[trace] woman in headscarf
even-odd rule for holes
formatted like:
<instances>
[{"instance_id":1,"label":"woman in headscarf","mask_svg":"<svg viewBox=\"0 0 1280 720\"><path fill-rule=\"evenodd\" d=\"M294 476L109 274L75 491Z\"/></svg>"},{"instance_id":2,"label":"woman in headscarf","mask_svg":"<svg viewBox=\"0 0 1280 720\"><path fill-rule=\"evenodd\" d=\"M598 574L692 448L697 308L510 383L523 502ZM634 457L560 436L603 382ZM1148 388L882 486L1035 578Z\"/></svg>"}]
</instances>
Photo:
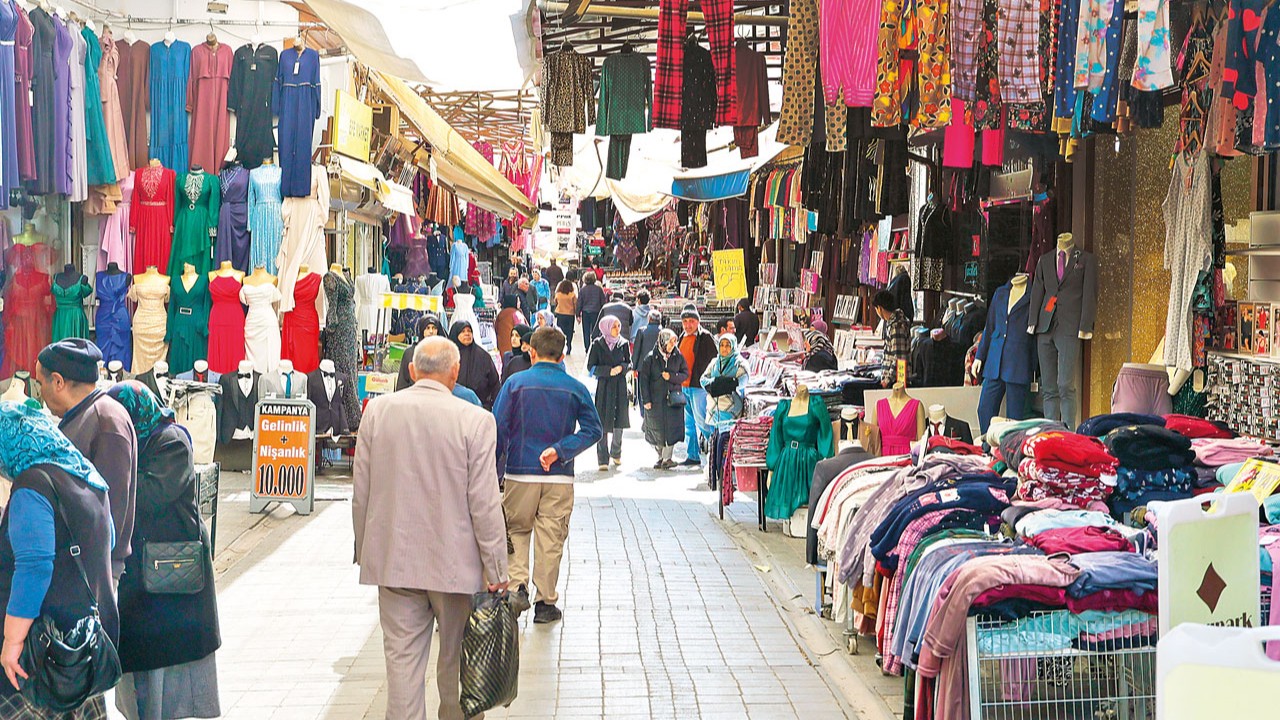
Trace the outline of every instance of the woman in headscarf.
<instances>
[{"instance_id":1,"label":"woman in headscarf","mask_svg":"<svg viewBox=\"0 0 1280 720\"><path fill-rule=\"evenodd\" d=\"M508 379L515 374L531 367L532 363L529 351L529 340L533 333L533 329L527 325L519 324L512 329L510 340L512 348L509 352L504 353L502 360L502 371L499 385L505 385Z\"/></svg>"},{"instance_id":2,"label":"woman in headscarf","mask_svg":"<svg viewBox=\"0 0 1280 720\"><path fill-rule=\"evenodd\" d=\"M742 413L743 405L743 391L748 379L748 372L739 354L737 338L731 333L725 333L718 338L718 357L708 365L700 381L701 386L708 392L708 422L718 429L723 430L729 429Z\"/></svg>"},{"instance_id":3,"label":"woman in headscarf","mask_svg":"<svg viewBox=\"0 0 1280 720\"><path fill-rule=\"evenodd\" d=\"M427 313L420 318L417 325L418 337L423 338L445 334L445 329L439 318L433 314ZM418 343L415 344L406 349L402 357L398 374L396 386L398 392L414 384L408 370Z\"/></svg>"},{"instance_id":4,"label":"woman in headscarf","mask_svg":"<svg viewBox=\"0 0 1280 720\"><path fill-rule=\"evenodd\" d=\"M110 559L113 537L106 482L57 426L53 418L23 404L0 401L0 473L12 481L11 497L0 522L0 606L6 610L4 638L0 659L6 678L0 678L0 718L21 718L33 720L106 720L107 712L103 695L93 696L70 712L59 712L30 703L17 690L26 673L19 661L35 620L46 615L65 631L92 614L94 604L103 629L114 642L119 638L119 622L113 590ZM62 549L74 542L81 549L78 559Z\"/></svg>"},{"instance_id":5,"label":"woman in headscarf","mask_svg":"<svg viewBox=\"0 0 1280 720\"><path fill-rule=\"evenodd\" d=\"M595 403L604 433L597 448L599 470L607 471L611 459L615 466L620 465L623 431L629 427L629 403L627 383L627 372L631 366L630 350L627 340L621 334L621 321L615 316L607 315L600 318L598 322L599 335L588 350L587 369L596 379Z\"/></svg>"},{"instance_id":6,"label":"woman in headscarf","mask_svg":"<svg viewBox=\"0 0 1280 720\"><path fill-rule=\"evenodd\" d=\"M189 433L174 421L174 410L162 407L154 394L138 381L127 381L114 385L106 392L128 411L138 437L138 462L134 551L127 560L119 588L120 633L119 654L124 675L117 689L116 705L129 720L188 717L215 717L220 713L215 652L221 645L209 533L198 508L198 483ZM195 593L151 593L145 587L143 566L150 546L171 543L200 543L204 587Z\"/></svg>"},{"instance_id":7,"label":"woman in headscarf","mask_svg":"<svg viewBox=\"0 0 1280 720\"><path fill-rule=\"evenodd\" d=\"M471 325L463 321L452 323L449 338L458 346L460 354L460 369L457 382L475 392L485 409L491 409L500 386L500 379L491 355L476 343Z\"/></svg>"},{"instance_id":8,"label":"woman in headscarf","mask_svg":"<svg viewBox=\"0 0 1280 720\"><path fill-rule=\"evenodd\" d=\"M838 364L832 344L825 334L815 329L811 328L804 330L803 335L805 346L805 353L802 368L807 371L838 370Z\"/></svg>"},{"instance_id":9,"label":"woman in headscarf","mask_svg":"<svg viewBox=\"0 0 1280 720\"><path fill-rule=\"evenodd\" d=\"M550 309L544 309L536 313L533 319L532 326L535 331L543 327L558 327L555 314Z\"/></svg>"},{"instance_id":10,"label":"woman in headscarf","mask_svg":"<svg viewBox=\"0 0 1280 720\"><path fill-rule=\"evenodd\" d=\"M512 350L512 331L515 326L527 324L523 315L518 308L518 297L513 294L503 295L502 302L502 308L498 313L494 322L494 329L497 339L497 347L501 353L506 353Z\"/></svg>"},{"instance_id":11,"label":"woman in headscarf","mask_svg":"<svg viewBox=\"0 0 1280 720\"><path fill-rule=\"evenodd\" d=\"M642 360L637 378L637 387L645 410L643 426L646 441L658 451L659 459L654 469L669 469L675 466L672 456L675 444L684 439L684 406L682 386L689 375L688 366L683 356L678 350L678 341L674 331L664 328L659 332L655 349ZM672 398L679 399L676 405L671 404Z\"/></svg>"}]
</instances>

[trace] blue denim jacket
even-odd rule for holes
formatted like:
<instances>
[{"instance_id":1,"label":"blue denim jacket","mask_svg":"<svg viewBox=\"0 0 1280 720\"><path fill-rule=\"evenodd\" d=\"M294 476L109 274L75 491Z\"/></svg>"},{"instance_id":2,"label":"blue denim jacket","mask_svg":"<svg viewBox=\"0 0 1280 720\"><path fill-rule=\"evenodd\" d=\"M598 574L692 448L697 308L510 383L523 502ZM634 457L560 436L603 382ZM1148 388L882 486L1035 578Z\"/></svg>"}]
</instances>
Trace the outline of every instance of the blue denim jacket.
<instances>
[{"instance_id":1,"label":"blue denim jacket","mask_svg":"<svg viewBox=\"0 0 1280 720\"><path fill-rule=\"evenodd\" d=\"M532 368L512 376L502 388L493 407L498 430L498 475L574 476L573 458L602 439L602 427L591 395L583 384L569 375L560 363L538 362ZM558 458L548 473L542 469L539 458L546 448L555 448Z\"/></svg>"}]
</instances>

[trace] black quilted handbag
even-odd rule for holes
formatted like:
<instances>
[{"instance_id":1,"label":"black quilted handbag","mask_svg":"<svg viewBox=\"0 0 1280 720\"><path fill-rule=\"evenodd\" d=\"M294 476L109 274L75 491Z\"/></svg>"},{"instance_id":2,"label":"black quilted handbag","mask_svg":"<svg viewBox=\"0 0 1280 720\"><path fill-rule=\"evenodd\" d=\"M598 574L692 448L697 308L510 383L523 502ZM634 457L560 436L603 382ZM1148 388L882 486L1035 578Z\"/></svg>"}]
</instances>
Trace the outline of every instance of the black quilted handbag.
<instances>
[{"instance_id":1,"label":"black quilted handbag","mask_svg":"<svg viewBox=\"0 0 1280 720\"><path fill-rule=\"evenodd\" d=\"M509 706L517 696L519 669L519 641L516 614L507 593L480 592L474 595L472 601L473 610L464 629L460 677L461 690L460 697L462 709L467 718L471 718L499 706Z\"/></svg>"},{"instance_id":2,"label":"black quilted handbag","mask_svg":"<svg viewBox=\"0 0 1280 720\"><path fill-rule=\"evenodd\" d=\"M142 573L145 590L151 594L197 594L205 588L205 555L203 541L197 540L174 542L146 542L143 547L143 558Z\"/></svg>"}]
</instances>

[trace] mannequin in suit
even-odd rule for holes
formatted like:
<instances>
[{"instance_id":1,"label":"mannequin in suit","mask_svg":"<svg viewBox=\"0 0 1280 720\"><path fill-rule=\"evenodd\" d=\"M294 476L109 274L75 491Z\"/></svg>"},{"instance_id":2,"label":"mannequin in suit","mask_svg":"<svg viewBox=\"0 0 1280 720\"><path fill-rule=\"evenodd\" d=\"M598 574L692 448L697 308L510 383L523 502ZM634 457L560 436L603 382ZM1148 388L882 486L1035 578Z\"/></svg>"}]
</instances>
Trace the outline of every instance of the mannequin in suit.
<instances>
[{"instance_id":1,"label":"mannequin in suit","mask_svg":"<svg viewBox=\"0 0 1280 720\"><path fill-rule=\"evenodd\" d=\"M1012 419L1026 419L1030 413L1030 386L1036 361L1033 335L1022 328L1027 327L1030 302L1027 293L1030 278L1024 274L1017 274L1006 284L997 289L992 297L984 332L975 354L974 373L982 378L982 388L978 408L980 431L985 433L992 418L999 413L1002 401L1006 403L1006 416Z\"/></svg>"},{"instance_id":2,"label":"mannequin in suit","mask_svg":"<svg viewBox=\"0 0 1280 720\"><path fill-rule=\"evenodd\" d=\"M926 419L926 426L924 437L929 438L939 435L960 441L971 445L973 441L970 425L966 422L952 417L947 413L945 406L936 404L929 407Z\"/></svg>"},{"instance_id":3,"label":"mannequin in suit","mask_svg":"<svg viewBox=\"0 0 1280 720\"><path fill-rule=\"evenodd\" d=\"M223 374L218 381L222 389L218 420L218 441L222 443L252 439L256 404L258 399L258 391L261 375L254 370L252 361L242 359L238 366L237 372Z\"/></svg>"},{"instance_id":4,"label":"mannequin in suit","mask_svg":"<svg viewBox=\"0 0 1280 720\"><path fill-rule=\"evenodd\" d=\"M325 359L320 362L319 367L307 375L307 396L315 406L315 429L317 435L329 435L333 436L344 435L350 432L343 403L343 393L345 384L349 381L346 375L338 373L332 360Z\"/></svg>"},{"instance_id":5,"label":"mannequin in suit","mask_svg":"<svg viewBox=\"0 0 1280 720\"><path fill-rule=\"evenodd\" d=\"M149 371L140 374L135 377L153 392L164 406L168 406L170 401L169 386L170 377L168 363L164 361L157 361Z\"/></svg>"},{"instance_id":6,"label":"mannequin in suit","mask_svg":"<svg viewBox=\"0 0 1280 720\"><path fill-rule=\"evenodd\" d=\"M262 376L260 380L260 394L281 398L307 398L307 376L300 372L296 371L291 360L282 359L276 371Z\"/></svg>"},{"instance_id":7,"label":"mannequin in suit","mask_svg":"<svg viewBox=\"0 0 1280 720\"><path fill-rule=\"evenodd\" d=\"M1056 249L1040 257L1032 283L1028 330L1035 335L1041 372L1044 416L1052 420L1060 420L1069 427L1076 427L1077 397L1076 378L1082 341L1091 339L1096 315L1097 285L1097 257L1076 247L1071 233L1058 235Z\"/></svg>"}]
</instances>

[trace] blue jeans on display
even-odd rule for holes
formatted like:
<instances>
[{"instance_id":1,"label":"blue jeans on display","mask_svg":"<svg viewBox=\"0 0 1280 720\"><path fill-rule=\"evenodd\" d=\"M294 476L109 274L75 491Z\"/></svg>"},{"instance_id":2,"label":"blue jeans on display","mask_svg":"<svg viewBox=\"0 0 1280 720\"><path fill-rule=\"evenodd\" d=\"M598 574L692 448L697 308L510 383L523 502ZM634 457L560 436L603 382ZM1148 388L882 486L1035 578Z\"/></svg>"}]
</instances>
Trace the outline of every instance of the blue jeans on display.
<instances>
[{"instance_id":1,"label":"blue jeans on display","mask_svg":"<svg viewBox=\"0 0 1280 720\"><path fill-rule=\"evenodd\" d=\"M710 435L710 427L706 422L707 394L705 390L700 387L684 387L682 391L686 400L685 411L685 437L687 448L686 456L688 460L701 461L699 439Z\"/></svg>"},{"instance_id":2,"label":"blue jeans on display","mask_svg":"<svg viewBox=\"0 0 1280 720\"><path fill-rule=\"evenodd\" d=\"M983 379L978 406L978 415L981 433L986 433L992 418L999 414L1001 403L1007 399L1005 416L1011 419L1024 420L1029 416L1030 388L1027 384L1007 383L997 379Z\"/></svg>"}]
</instances>

